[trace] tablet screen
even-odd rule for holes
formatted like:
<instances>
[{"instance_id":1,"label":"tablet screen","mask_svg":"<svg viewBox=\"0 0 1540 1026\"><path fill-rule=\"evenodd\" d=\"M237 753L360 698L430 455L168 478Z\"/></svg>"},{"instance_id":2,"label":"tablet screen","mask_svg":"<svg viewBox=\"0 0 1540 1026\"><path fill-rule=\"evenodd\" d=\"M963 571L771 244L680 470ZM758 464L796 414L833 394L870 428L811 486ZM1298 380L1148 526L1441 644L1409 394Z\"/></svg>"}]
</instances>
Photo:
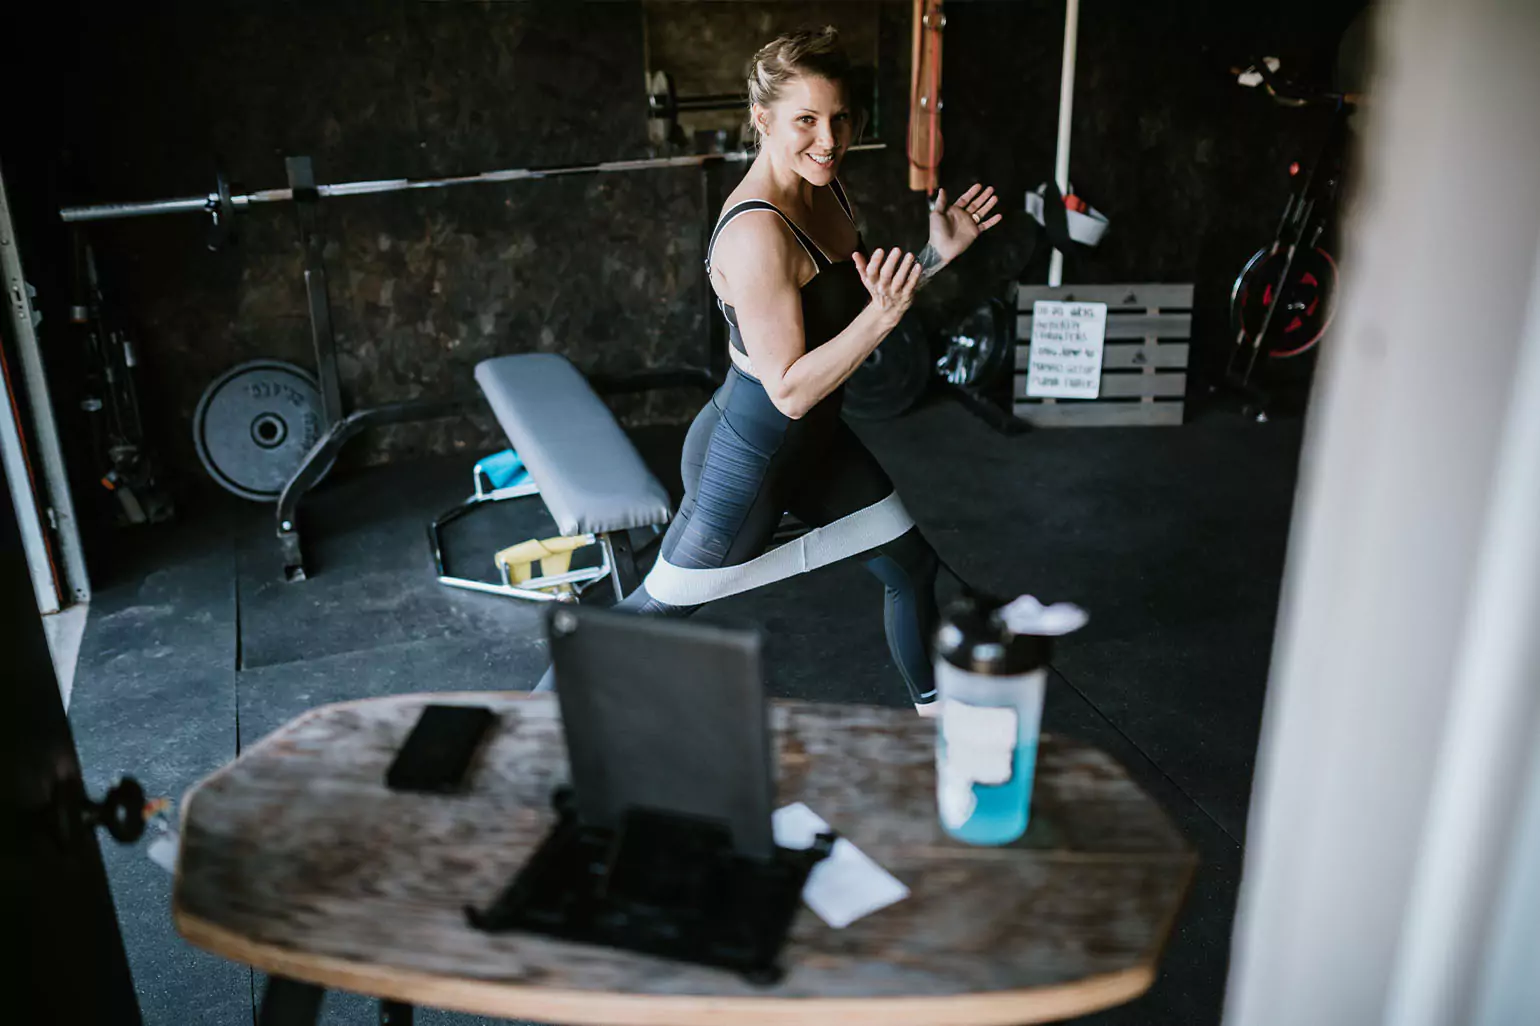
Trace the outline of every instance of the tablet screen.
<instances>
[{"instance_id":1,"label":"tablet screen","mask_svg":"<svg viewBox=\"0 0 1540 1026\"><path fill-rule=\"evenodd\" d=\"M618 830L628 808L642 808L718 821L728 827L738 854L767 859L773 850L771 819L774 786L757 633L564 605L550 611L547 623L579 820L591 826Z\"/></svg>"}]
</instances>

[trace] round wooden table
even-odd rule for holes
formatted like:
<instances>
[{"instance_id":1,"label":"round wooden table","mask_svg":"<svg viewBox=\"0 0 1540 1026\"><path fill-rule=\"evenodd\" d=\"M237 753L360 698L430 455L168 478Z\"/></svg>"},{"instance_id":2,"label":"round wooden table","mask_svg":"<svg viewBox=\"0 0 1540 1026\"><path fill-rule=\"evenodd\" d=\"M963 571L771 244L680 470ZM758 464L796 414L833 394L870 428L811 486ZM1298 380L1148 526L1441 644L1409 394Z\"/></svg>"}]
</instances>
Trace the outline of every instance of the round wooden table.
<instances>
[{"instance_id":1,"label":"round wooden table","mask_svg":"<svg viewBox=\"0 0 1540 1026\"><path fill-rule=\"evenodd\" d=\"M488 935L467 925L463 908L490 904L552 825L551 791L566 778L566 760L555 699L518 693L458 693L389 697L322 707L299 717L193 788L184 802L173 917L190 943L281 978L416 1005L565 1024L704 1026L799 1023L881 1024L1020 1024L1069 1018L1130 1000L1148 989L1196 858L1157 805L1105 753L1065 738L1045 736L1040 745L1031 828L1020 842L999 848L969 847L948 839L936 824L932 724L908 710L776 702L771 714L778 755L778 802L804 802L910 888L911 896L837 931L802 908L784 955L785 979L761 989L728 972L521 934ZM486 704L500 715L500 729L477 756L467 794L449 796L394 793L384 787L385 770L425 703Z\"/></svg>"}]
</instances>

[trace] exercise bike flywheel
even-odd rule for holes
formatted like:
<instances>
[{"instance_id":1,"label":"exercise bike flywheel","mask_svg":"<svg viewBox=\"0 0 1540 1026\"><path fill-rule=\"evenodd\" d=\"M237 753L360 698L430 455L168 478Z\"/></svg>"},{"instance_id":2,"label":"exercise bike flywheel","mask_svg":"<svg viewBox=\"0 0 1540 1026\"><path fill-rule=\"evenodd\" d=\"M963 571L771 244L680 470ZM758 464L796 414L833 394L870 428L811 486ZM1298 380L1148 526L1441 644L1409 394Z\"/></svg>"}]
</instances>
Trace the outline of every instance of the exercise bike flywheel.
<instances>
[{"instance_id":1,"label":"exercise bike flywheel","mask_svg":"<svg viewBox=\"0 0 1540 1026\"><path fill-rule=\"evenodd\" d=\"M1317 344L1329 326L1335 311L1334 298L1337 276L1335 263L1324 248L1297 251L1280 288L1287 253L1261 248L1249 260L1232 287L1231 302L1232 335L1246 347L1255 346L1262 335L1261 349L1271 358L1284 359L1299 356Z\"/></svg>"}]
</instances>

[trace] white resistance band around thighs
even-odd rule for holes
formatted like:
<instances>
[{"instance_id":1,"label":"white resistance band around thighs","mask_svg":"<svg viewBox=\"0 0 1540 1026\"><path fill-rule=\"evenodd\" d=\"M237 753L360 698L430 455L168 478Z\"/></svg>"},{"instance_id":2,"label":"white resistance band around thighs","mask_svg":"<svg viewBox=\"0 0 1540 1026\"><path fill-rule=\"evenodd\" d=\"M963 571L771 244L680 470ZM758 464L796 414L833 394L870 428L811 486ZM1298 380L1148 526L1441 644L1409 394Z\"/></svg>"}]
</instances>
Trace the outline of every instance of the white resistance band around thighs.
<instances>
[{"instance_id":1,"label":"white resistance band around thighs","mask_svg":"<svg viewBox=\"0 0 1540 1026\"><path fill-rule=\"evenodd\" d=\"M897 539L915 525L895 491L880 501L806 533L747 562L719 568L689 569L672 565L660 557L644 581L648 596L672 606L696 606L750 590L852 557Z\"/></svg>"}]
</instances>

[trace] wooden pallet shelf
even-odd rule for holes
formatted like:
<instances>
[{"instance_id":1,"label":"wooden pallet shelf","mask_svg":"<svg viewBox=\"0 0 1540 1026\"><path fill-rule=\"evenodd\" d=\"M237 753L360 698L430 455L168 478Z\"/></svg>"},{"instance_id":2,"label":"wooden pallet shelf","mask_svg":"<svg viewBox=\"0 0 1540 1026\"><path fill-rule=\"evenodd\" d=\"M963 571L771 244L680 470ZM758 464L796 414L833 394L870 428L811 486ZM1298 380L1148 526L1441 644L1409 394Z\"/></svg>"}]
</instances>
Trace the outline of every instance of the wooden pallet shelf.
<instances>
[{"instance_id":1,"label":"wooden pallet shelf","mask_svg":"<svg viewBox=\"0 0 1540 1026\"><path fill-rule=\"evenodd\" d=\"M1021 285L1018 289L1016 372L1013 390L1014 414L1038 427L1088 427L1176 425L1183 423L1186 374L1190 352L1192 284L1158 284L1049 286ZM1098 399L1041 399L1026 396L1033 305L1038 301L1101 302L1108 304L1100 392Z\"/></svg>"}]
</instances>

